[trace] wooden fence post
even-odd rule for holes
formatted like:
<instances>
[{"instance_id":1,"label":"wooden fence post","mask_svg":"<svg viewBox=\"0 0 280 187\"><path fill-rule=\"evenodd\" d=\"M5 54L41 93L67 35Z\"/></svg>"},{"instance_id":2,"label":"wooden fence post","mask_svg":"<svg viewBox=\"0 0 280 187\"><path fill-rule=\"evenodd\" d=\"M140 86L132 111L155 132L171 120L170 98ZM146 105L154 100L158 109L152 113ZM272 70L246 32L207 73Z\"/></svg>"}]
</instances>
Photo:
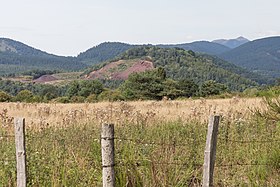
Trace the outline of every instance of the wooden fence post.
<instances>
[{"instance_id":1,"label":"wooden fence post","mask_svg":"<svg viewBox=\"0 0 280 187\"><path fill-rule=\"evenodd\" d=\"M207 136L206 144L204 161L203 170L203 187L212 187L213 185L214 165L215 165L216 149L217 142L218 128L219 124L220 116L213 116L211 115L209 119L208 129Z\"/></svg>"},{"instance_id":2,"label":"wooden fence post","mask_svg":"<svg viewBox=\"0 0 280 187\"><path fill-rule=\"evenodd\" d=\"M27 181L26 174L26 158L25 139L25 119L23 118L16 118L15 121L15 137L16 153L17 171L17 187L26 187L26 179Z\"/></svg>"},{"instance_id":3,"label":"wooden fence post","mask_svg":"<svg viewBox=\"0 0 280 187\"><path fill-rule=\"evenodd\" d=\"M101 135L101 139L102 159L102 167L103 187L115 187L115 176L114 167L115 163L114 158L114 124L103 124L102 126Z\"/></svg>"}]
</instances>

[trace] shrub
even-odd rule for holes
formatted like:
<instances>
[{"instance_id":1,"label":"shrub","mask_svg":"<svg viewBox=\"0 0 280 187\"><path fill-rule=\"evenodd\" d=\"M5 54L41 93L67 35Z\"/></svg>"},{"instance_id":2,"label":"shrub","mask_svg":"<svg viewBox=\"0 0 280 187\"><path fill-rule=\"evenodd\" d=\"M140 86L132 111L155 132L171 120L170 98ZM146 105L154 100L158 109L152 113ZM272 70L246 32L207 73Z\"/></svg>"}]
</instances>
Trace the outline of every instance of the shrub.
<instances>
[{"instance_id":1,"label":"shrub","mask_svg":"<svg viewBox=\"0 0 280 187\"><path fill-rule=\"evenodd\" d=\"M94 103L98 101L97 96L96 94L92 94L88 96L85 101L90 103Z\"/></svg>"},{"instance_id":2,"label":"shrub","mask_svg":"<svg viewBox=\"0 0 280 187\"><path fill-rule=\"evenodd\" d=\"M0 91L0 102L5 102L10 101L12 97L10 95L3 91Z\"/></svg>"},{"instance_id":3,"label":"shrub","mask_svg":"<svg viewBox=\"0 0 280 187\"><path fill-rule=\"evenodd\" d=\"M27 90L23 90L19 92L15 97L15 101L26 102L32 102L33 100L33 93L31 91Z\"/></svg>"},{"instance_id":4,"label":"shrub","mask_svg":"<svg viewBox=\"0 0 280 187\"><path fill-rule=\"evenodd\" d=\"M264 98L264 102L267 108L267 110L263 111L257 110L256 112L258 115L259 116L266 119L267 120L278 121L279 123L280 119L280 97L276 98Z\"/></svg>"},{"instance_id":5,"label":"shrub","mask_svg":"<svg viewBox=\"0 0 280 187\"><path fill-rule=\"evenodd\" d=\"M52 102L59 103L69 103L70 101L69 97L58 97L54 99L53 98Z\"/></svg>"},{"instance_id":6,"label":"shrub","mask_svg":"<svg viewBox=\"0 0 280 187\"><path fill-rule=\"evenodd\" d=\"M123 101L124 99L124 98L119 91L113 90L106 90L102 92L98 97L98 101Z\"/></svg>"},{"instance_id":7,"label":"shrub","mask_svg":"<svg viewBox=\"0 0 280 187\"><path fill-rule=\"evenodd\" d=\"M72 98L71 96L70 102L73 103L84 103L85 99L85 97L79 96L73 96Z\"/></svg>"}]
</instances>

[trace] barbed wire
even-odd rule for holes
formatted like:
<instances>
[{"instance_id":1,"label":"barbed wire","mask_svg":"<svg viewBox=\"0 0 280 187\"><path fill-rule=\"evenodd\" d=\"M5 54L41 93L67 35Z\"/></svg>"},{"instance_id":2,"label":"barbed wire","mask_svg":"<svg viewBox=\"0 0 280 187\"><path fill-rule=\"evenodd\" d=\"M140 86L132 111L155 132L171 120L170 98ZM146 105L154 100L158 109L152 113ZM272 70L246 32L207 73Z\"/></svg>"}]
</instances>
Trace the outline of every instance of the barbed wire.
<instances>
[{"instance_id":1,"label":"barbed wire","mask_svg":"<svg viewBox=\"0 0 280 187\"><path fill-rule=\"evenodd\" d=\"M198 144L207 142L205 141L207 140L199 139L187 139L190 143L184 142L183 143L177 140L166 142L147 141L142 139L126 138L118 137L114 137L113 139L119 142L123 141L132 142L136 144L147 145L169 146L172 147L180 147L189 146L190 144L191 143ZM247 144L259 143L262 144L276 142L280 142L280 140L276 139L264 140L238 140L222 138L218 138L218 142L222 140L223 141L234 143ZM34 136L26 135L26 137L27 139L32 138L43 138L47 136ZM100 137L93 137L91 138L95 141L99 141L100 142L102 138ZM65 139L58 136L56 136L53 141L56 140L62 140ZM6 136L0 136L0 138L6 138L15 137L13 136L10 135Z\"/></svg>"},{"instance_id":2,"label":"barbed wire","mask_svg":"<svg viewBox=\"0 0 280 187\"><path fill-rule=\"evenodd\" d=\"M277 139L273 139L267 140L269 139L265 140L238 140L230 139L222 138L218 138L218 142L220 140L222 140L234 143L239 143L243 144L242 143L246 144L251 143L267 143L276 142L280 142L280 138L279 140Z\"/></svg>"},{"instance_id":3,"label":"barbed wire","mask_svg":"<svg viewBox=\"0 0 280 187\"><path fill-rule=\"evenodd\" d=\"M0 162L16 162L16 159L13 160L9 159L5 160L7 159L1 160L0 158Z\"/></svg>"},{"instance_id":4,"label":"barbed wire","mask_svg":"<svg viewBox=\"0 0 280 187\"><path fill-rule=\"evenodd\" d=\"M168 165L183 166L187 166L202 167L203 165L203 164L188 162L157 162L150 160L133 160L132 163L126 162L116 162L115 166L119 167L124 166L136 166L138 167L150 165L150 164L155 165Z\"/></svg>"},{"instance_id":5,"label":"barbed wire","mask_svg":"<svg viewBox=\"0 0 280 187\"><path fill-rule=\"evenodd\" d=\"M130 166L136 166L138 167L150 165L150 164L155 165L171 165L193 167L199 167L197 168L203 167L204 164L200 163L194 163L188 162L190 163L182 162L156 162L149 160L133 160L133 162L132 163L126 162L118 162L113 165L117 167ZM272 164L266 163L232 163L228 164L215 164L215 167L226 167L243 166L272 166Z\"/></svg>"},{"instance_id":6,"label":"barbed wire","mask_svg":"<svg viewBox=\"0 0 280 187\"><path fill-rule=\"evenodd\" d=\"M138 139L124 138L116 137L113 139L121 141L128 141L133 142L138 144L147 145L151 145L168 146L174 146L172 147L181 146L187 146L191 144L187 143L178 143L178 141L172 141L169 143L163 142L147 141ZM196 141L196 143L199 141L192 139L189 141Z\"/></svg>"},{"instance_id":7,"label":"barbed wire","mask_svg":"<svg viewBox=\"0 0 280 187\"><path fill-rule=\"evenodd\" d=\"M14 138L16 136L14 135L6 135L2 136L1 134L0 138Z\"/></svg>"},{"instance_id":8,"label":"barbed wire","mask_svg":"<svg viewBox=\"0 0 280 187\"><path fill-rule=\"evenodd\" d=\"M229 164L218 164L214 166L217 167L226 167L241 166L272 166L272 164L264 163L259 163L261 164L257 163L233 163Z\"/></svg>"}]
</instances>

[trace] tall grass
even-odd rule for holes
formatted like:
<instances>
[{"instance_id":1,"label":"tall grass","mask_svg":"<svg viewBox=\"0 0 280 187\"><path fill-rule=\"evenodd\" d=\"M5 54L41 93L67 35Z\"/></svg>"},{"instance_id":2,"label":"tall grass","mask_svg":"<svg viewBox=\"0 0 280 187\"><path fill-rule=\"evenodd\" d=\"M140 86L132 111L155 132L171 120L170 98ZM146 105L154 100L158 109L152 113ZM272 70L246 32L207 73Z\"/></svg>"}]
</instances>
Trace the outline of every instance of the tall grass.
<instances>
[{"instance_id":1,"label":"tall grass","mask_svg":"<svg viewBox=\"0 0 280 187\"><path fill-rule=\"evenodd\" d=\"M196 118L187 119L179 115L175 118L158 118L157 110L150 110L155 105L160 106L171 113L186 104L153 103L147 111L141 111L130 103L122 103L115 105L108 105L105 109L95 108L90 116L81 111L68 113L60 117L66 122L55 126L46 121L41 124L27 124L27 131L26 140L27 154L28 186L102 186L102 177L100 135L100 123L111 122L115 124L115 153L117 186L200 186L202 179L202 168L206 138L207 124L204 117L197 111L193 111ZM214 179L215 186L277 186L280 182L280 145L278 141L280 137L280 126L279 121L270 121L253 113L249 114L233 110L223 114L219 130L217 155ZM15 161L7 161L0 167L0 186L15 186ZM0 141L1 160L14 160L14 138L5 138ZM8 121L4 126L1 122L1 134L12 134L12 122ZM54 109L41 110L41 117L46 118L51 115ZM198 101L203 102L200 106L201 110L208 110L207 101ZM80 122L79 118L87 118L88 120Z\"/></svg>"}]
</instances>

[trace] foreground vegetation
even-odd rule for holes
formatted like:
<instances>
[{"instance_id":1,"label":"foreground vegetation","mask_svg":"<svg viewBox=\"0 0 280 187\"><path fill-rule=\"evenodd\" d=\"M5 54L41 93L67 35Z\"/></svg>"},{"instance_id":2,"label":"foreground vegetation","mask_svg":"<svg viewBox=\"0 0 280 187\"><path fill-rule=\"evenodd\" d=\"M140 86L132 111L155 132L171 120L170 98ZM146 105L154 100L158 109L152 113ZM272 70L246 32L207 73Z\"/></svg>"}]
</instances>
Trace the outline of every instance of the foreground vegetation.
<instances>
[{"instance_id":1,"label":"foreground vegetation","mask_svg":"<svg viewBox=\"0 0 280 187\"><path fill-rule=\"evenodd\" d=\"M258 103L258 100L247 101L242 99L233 99L229 100L207 100L155 102L115 103L94 104L81 107L77 104L73 104L74 110L69 110L70 104L49 107L45 104L26 104L6 103L1 106L7 107L1 113L1 136L13 134L12 116L20 113L27 115L27 134L26 138L27 154L28 186L101 186L101 171L100 124L106 122L115 123L115 137L117 186L197 186L201 185L203 159L206 137L208 115L215 112L223 115L219 130L217 154L215 173L215 186L275 186L279 185L280 167L280 146L279 101L271 100L255 106L262 106L262 108L248 109L245 103L249 106L253 103ZM6 137L1 139L0 148L2 153L0 159L3 163L0 169L0 186L15 186L15 172L14 139Z\"/></svg>"},{"instance_id":2,"label":"foreground vegetation","mask_svg":"<svg viewBox=\"0 0 280 187\"><path fill-rule=\"evenodd\" d=\"M180 99L192 97L212 97L229 98L234 96L243 97L256 97L263 96L274 97L280 95L279 82L273 86L249 87L242 92L235 91L230 89L224 84L212 80L208 80L200 84L188 78L176 80L168 77L164 69L162 68L158 68L154 70L130 75L126 81L111 81L105 80L101 81L95 80L80 80L70 81L55 85L49 84L32 83L34 82L25 83L9 80L0 80L0 102L45 102L68 103L93 103L101 101L119 101L142 100L160 100L164 98L176 99ZM37 72L34 76L38 76ZM107 88L108 85L111 88Z\"/></svg>"}]
</instances>

